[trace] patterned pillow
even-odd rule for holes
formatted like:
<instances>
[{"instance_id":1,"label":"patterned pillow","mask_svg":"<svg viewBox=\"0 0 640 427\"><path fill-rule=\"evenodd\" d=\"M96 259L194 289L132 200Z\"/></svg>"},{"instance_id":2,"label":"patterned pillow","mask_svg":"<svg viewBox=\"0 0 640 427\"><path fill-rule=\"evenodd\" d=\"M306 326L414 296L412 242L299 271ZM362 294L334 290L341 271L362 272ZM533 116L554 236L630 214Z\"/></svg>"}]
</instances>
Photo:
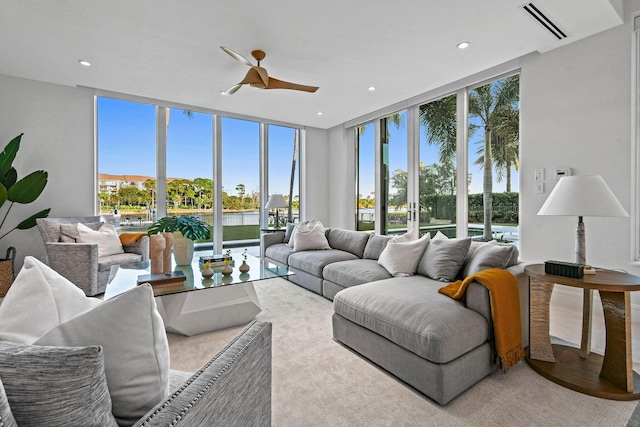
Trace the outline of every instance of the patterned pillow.
<instances>
[{"instance_id":1,"label":"patterned pillow","mask_svg":"<svg viewBox=\"0 0 640 427\"><path fill-rule=\"evenodd\" d=\"M112 402L108 391L104 369L104 360L102 348L98 346L82 347L48 347L0 342L0 374L15 421L21 426L52 426L73 425L118 426L111 412ZM2 419L7 426L7 419Z\"/></svg>"}]
</instances>

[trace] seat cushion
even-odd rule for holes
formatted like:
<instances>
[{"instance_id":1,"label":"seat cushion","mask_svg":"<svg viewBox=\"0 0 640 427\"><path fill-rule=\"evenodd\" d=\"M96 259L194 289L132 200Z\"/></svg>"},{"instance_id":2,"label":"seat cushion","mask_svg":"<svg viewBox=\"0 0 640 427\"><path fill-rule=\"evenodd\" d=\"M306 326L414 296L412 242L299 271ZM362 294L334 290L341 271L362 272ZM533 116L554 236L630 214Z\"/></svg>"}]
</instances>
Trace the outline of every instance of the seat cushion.
<instances>
[{"instance_id":1,"label":"seat cushion","mask_svg":"<svg viewBox=\"0 0 640 427\"><path fill-rule=\"evenodd\" d=\"M305 251L292 253L289 257L288 262L289 266L309 273L318 277L322 277L323 268L327 265L336 262L357 259L359 258L351 253L334 249L328 249L330 250Z\"/></svg>"},{"instance_id":2,"label":"seat cushion","mask_svg":"<svg viewBox=\"0 0 640 427\"><path fill-rule=\"evenodd\" d=\"M438 293L438 289L443 283L420 276L387 279L352 287L339 292L334 299L334 311L348 320L374 332L410 351L434 363L446 363L464 354L487 341L489 337L488 323L483 316L467 308L460 302Z\"/></svg>"},{"instance_id":3,"label":"seat cushion","mask_svg":"<svg viewBox=\"0 0 640 427\"><path fill-rule=\"evenodd\" d=\"M277 262L287 265L289 256L293 252L293 248L284 243L275 244L268 247L265 251L265 256L274 260Z\"/></svg>"},{"instance_id":4,"label":"seat cushion","mask_svg":"<svg viewBox=\"0 0 640 427\"><path fill-rule=\"evenodd\" d=\"M391 277L389 273L385 268L378 264L376 260L366 259L358 259L346 261L336 262L325 266L322 273L325 280L328 280L344 287L349 287L379 280L387 279Z\"/></svg>"},{"instance_id":5,"label":"seat cushion","mask_svg":"<svg viewBox=\"0 0 640 427\"><path fill-rule=\"evenodd\" d=\"M99 257L98 262L98 269L103 270L108 268L113 265L119 265L124 264L141 262L143 257L139 254L133 253L128 253L126 252L117 254Z\"/></svg>"}]
</instances>

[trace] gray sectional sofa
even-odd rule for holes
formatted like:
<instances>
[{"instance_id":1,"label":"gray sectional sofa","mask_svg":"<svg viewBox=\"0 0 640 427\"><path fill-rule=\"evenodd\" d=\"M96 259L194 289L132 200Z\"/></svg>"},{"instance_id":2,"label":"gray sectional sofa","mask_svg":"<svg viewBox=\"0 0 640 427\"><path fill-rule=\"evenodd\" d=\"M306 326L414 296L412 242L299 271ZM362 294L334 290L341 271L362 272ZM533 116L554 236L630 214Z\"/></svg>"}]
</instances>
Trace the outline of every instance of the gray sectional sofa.
<instances>
[{"instance_id":1,"label":"gray sectional sofa","mask_svg":"<svg viewBox=\"0 0 640 427\"><path fill-rule=\"evenodd\" d=\"M377 261L392 237L339 229L326 229L325 235L331 249L294 252L292 247L287 245L285 232L264 235L262 244L265 258L287 265L296 275L288 276L290 281L334 301L333 330L334 338L415 388L443 406L496 369L492 362L491 329L491 311L488 290L474 281L469 287L464 300L456 301L437 292L447 283L427 277L425 267L427 255L435 259L439 255L426 249L421 259L416 274L408 277L394 277ZM523 346L528 346L528 281L524 273L524 264L517 261L517 249L513 249L509 260L500 260L504 267L516 277L519 288ZM470 271L468 267L487 268L486 264L476 263L475 253L481 243L469 243L469 252L460 273Z\"/></svg>"}]
</instances>

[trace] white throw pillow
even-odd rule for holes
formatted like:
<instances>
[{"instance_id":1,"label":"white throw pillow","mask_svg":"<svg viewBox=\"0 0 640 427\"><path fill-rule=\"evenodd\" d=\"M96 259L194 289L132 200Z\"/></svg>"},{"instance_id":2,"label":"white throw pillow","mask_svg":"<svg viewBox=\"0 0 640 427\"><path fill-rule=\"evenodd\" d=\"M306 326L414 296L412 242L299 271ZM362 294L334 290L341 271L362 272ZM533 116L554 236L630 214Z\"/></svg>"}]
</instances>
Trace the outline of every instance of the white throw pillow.
<instances>
[{"instance_id":1,"label":"white throw pillow","mask_svg":"<svg viewBox=\"0 0 640 427\"><path fill-rule=\"evenodd\" d=\"M121 253L125 253L114 225L107 222L102 225L99 230L95 231L81 223L78 223L78 236L77 241L80 243L98 244L98 256L101 257Z\"/></svg>"},{"instance_id":2,"label":"white throw pillow","mask_svg":"<svg viewBox=\"0 0 640 427\"><path fill-rule=\"evenodd\" d=\"M6 295L3 302L0 306L0 340L26 344L32 344L49 330L61 323L100 304L101 300L96 298L86 297L83 291L58 273L32 256L25 256L24 264Z\"/></svg>"},{"instance_id":3,"label":"white throw pillow","mask_svg":"<svg viewBox=\"0 0 640 427\"><path fill-rule=\"evenodd\" d=\"M304 224L305 223L299 225L293 239L294 243L293 252L297 252L307 250L322 250L331 249L325 234L325 229L321 222L313 220L315 221Z\"/></svg>"},{"instance_id":4,"label":"white throw pillow","mask_svg":"<svg viewBox=\"0 0 640 427\"><path fill-rule=\"evenodd\" d=\"M318 221L314 218L310 219L310 220L299 223L295 225L292 231L288 242L286 243L288 247L294 248L295 238L297 233L300 226L309 226L309 224L312 228L317 222Z\"/></svg>"},{"instance_id":5,"label":"white throw pillow","mask_svg":"<svg viewBox=\"0 0 640 427\"><path fill-rule=\"evenodd\" d=\"M419 262L430 241L430 237L428 233L418 240L404 241L390 241L380 255L378 260L378 264L385 268L392 276L399 277L411 276L415 274Z\"/></svg>"},{"instance_id":6,"label":"white throw pillow","mask_svg":"<svg viewBox=\"0 0 640 427\"><path fill-rule=\"evenodd\" d=\"M0 339L27 344L70 347L80 347L99 345L104 348L105 370L107 383L113 404L113 413L120 425L131 425L169 394L169 350L164 324L157 310L151 285L145 284L103 302L95 298L86 297L82 291L66 279L36 259L28 256L25 260L24 265L0 307Z\"/></svg>"}]
</instances>

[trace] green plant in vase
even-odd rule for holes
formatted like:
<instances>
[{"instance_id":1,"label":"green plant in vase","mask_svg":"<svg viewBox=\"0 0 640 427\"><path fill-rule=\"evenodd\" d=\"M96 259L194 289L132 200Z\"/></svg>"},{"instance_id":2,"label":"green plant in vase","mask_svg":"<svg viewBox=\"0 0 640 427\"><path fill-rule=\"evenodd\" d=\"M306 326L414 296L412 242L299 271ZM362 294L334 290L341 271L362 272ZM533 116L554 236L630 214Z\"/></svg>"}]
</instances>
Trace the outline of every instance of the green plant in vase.
<instances>
[{"instance_id":1,"label":"green plant in vase","mask_svg":"<svg viewBox=\"0 0 640 427\"><path fill-rule=\"evenodd\" d=\"M47 217L51 208L42 210L20 221L17 225L5 227L5 223L11 211L15 204L30 204L38 198L46 186L48 179L48 172L41 170L35 171L18 180L17 170L12 165L18 152L23 134L21 133L7 144L0 154L0 208L5 208L0 225L0 240L15 230L26 230L36 226L36 219ZM0 297L4 297L13 280L13 261L16 252L15 248L11 247L7 251L7 259L0 261Z\"/></svg>"},{"instance_id":2,"label":"green plant in vase","mask_svg":"<svg viewBox=\"0 0 640 427\"><path fill-rule=\"evenodd\" d=\"M201 239L209 240L211 236L209 225L195 216L190 215L178 216L169 216L160 218L148 227L147 232L150 236L158 233L169 232L173 233L174 241L174 245L173 250L177 265L190 265L193 257L193 253L194 241Z\"/></svg>"}]
</instances>

